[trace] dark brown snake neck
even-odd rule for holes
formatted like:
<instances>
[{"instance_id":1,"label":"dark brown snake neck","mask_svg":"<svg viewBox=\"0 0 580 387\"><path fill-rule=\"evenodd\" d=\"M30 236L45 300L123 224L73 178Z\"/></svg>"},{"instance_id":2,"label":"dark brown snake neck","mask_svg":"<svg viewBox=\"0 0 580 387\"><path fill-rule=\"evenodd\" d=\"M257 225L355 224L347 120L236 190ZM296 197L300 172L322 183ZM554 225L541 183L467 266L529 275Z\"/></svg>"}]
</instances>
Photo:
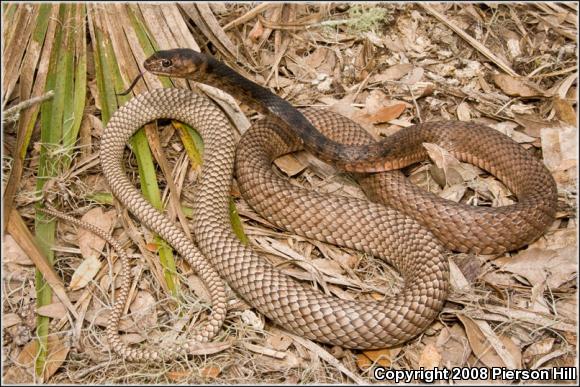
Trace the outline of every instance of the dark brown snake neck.
<instances>
[{"instance_id":1,"label":"dark brown snake neck","mask_svg":"<svg viewBox=\"0 0 580 387\"><path fill-rule=\"evenodd\" d=\"M241 75L223 63L218 61L213 58L190 49L174 49L172 50L158 51L145 61L144 66L151 73L160 75L185 78L217 87L232 95L255 110L273 119L301 138L304 144L304 148L321 159L331 163L346 171L361 172L378 172L391 168L378 162L389 155L391 148L383 146L381 142L365 145L346 145L332 140L325 136L306 118L288 102L261 86Z\"/></svg>"}]
</instances>

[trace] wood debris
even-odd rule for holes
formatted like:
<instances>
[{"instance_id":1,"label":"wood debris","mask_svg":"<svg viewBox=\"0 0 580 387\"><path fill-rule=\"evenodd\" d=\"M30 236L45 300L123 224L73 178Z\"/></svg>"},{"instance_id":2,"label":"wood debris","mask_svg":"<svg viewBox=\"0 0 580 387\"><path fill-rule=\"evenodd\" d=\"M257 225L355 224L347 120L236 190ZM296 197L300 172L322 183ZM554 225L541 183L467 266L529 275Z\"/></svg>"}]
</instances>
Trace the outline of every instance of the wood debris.
<instances>
[{"instance_id":1,"label":"wood debris","mask_svg":"<svg viewBox=\"0 0 580 387\"><path fill-rule=\"evenodd\" d=\"M217 4L87 4L83 5L10 3L4 6L2 108L6 110L50 92L53 100L21 110L17 120L3 123L4 222L3 251L3 380L12 383L90 384L113 383L267 383L374 384L372 367L381 366L398 370L441 367L505 367L509 369L547 369L577 365L578 305L577 270L578 120L577 5L568 2L544 3L341 4L231 3ZM451 291L442 313L423 334L396 348L361 351L321 345L278 328L230 291L229 314L216 342L200 348L198 356L166 363L144 364L120 362L107 345L104 328L119 285L120 264L101 240L61 222L57 229L53 264L35 239L38 166L42 164L40 135L34 128L48 116L42 107L60 100L59 84L51 84L48 69L55 64L62 32L76 37L68 70L78 80L86 79L84 107L75 116L80 127L79 148L70 153L68 167L48 186L50 195L71 212L112 231L130 253L133 279L125 316L119 326L124 341L145 346L188 339L209 313L207 290L187 263L178 260L173 271L159 263L164 244L116 204L102 178L98 162L98 143L107 118L120 101L104 85L121 90L141 71L143 60L157 48L187 47L207 52L299 107L326 107L356 121L378 140L416 123L440 120L477 121L499 130L542 159L558 184L558 218L543 237L523 249L498 256L478 256L450 253ZM382 261L353 250L327 245L280 230L249 207L233 184L232 194L251 244L282 271L336 297L356 301L381 300L402 287L398 273ZM517 201L505 185L482 170L457 159L435 144L425 144L431 159L403 170L415 184L440 196L465 204L498 207ZM163 125L146 129L155 162L161 202L189 234L192 190L199 176L199 168L191 168L180 141L187 129ZM303 151L276 159L274 168L296 185L318 191L361 198L365 196L352 178ZM147 73L136 89L137 94L154 87L194 87L214 100L229 116L239 135L261 116L219 90L180 79L162 79ZM35 355L39 352L36 329L38 315L50 319L46 367L34 376ZM36 305L35 269L55 294L44 305ZM127 171L138 171L135 157L126 157ZM73 22L63 16L70 10L80 10ZM134 172L134 183L143 183ZM69 25L79 28L71 35Z\"/></svg>"}]
</instances>

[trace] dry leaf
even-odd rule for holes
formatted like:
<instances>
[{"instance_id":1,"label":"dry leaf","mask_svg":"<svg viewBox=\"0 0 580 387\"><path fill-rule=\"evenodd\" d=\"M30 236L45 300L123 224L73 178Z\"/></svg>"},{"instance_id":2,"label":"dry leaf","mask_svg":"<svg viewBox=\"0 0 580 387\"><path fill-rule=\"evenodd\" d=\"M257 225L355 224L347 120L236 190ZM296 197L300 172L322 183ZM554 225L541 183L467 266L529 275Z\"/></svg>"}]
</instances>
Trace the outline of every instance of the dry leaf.
<instances>
[{"instance_id":1,"label":"dry leaf","mask_svg":"<svg viewBox=\"0 0 580 387\"><path fill-rule=\"evenodd\" d=\"M441 359L441 355L434 344L427 344L421 353L419 361L419 366L428 369L433 369L440 366Z\"/></svg>"},{"instance_id":2,"label":"dry leaf","mask_svg":"<svg viewBox=\"0 0 580 387\"><path fill-rule=\"evenodd\" d=\"M441 197L447 200L458 202L462 199L466 191L466 187L463 183L454 184L449 186L446 186L439 195Z\"/></svg>"},{"instance_id":3,"label":"dry leaf","mask_svg":"<svg viewBox=\"0 0 580 387\"><path fill-rule=\"evenodd\" d=\"M202 280L196 275L192 275L187 278L187 284L191 291L202 301L206 303L210 304L212 300L210 295L206 288L206 287Z\"/></svg>"},{"instance_id":4,"label":"dry leaf","mask_svg":"<svg viewBox=\"0 0 580 387\"><path fill-rule=\"evenodd\" d=\"M354 255L349 254L339 249L335 246L315 241L314 244L322 253L325 256L341 265L344 268L351 269L355 267L359 259ZM355 196L354 192L352 196Z\"/></svg>"},{"instance_id":5,"label":"dry leaf","mask_svg":"<svg viewBox=\"0 0 580 387\"><path fill-rule=\"evenodd\" d=\"M556 308L557 314L564 317L576 322L578 317L578 297L575 293L572 298L561 299L556 302Z\"/></svg>"},{"instance_id":6,"label":"dry leaf","mask_svg":"<svg viewBox=\"0 0 580 387\"><path fill-rule=\"evenodd\" d=\"M402 78L408 74L412 70L414 66L408 62L404 64L397 64L392 66L388 68L384 71L372 77L372 81L375 82L396 81Z\"/></svg>"},{"instance_id":7,"label":"dry leaf","mask_svg":"<svg viewBox=\"0 0 580 387\"><path fill-rule=\"evenodd\" d=\"M100 269L102 265L102 261L98 257L93 255L88 257L82 261L73 274L69 287L72 291L78 290L84 288L87 284L91 282Z\"/></svg>"},{"instance_id":8,"label":"dry leaf","mask_svg":"<svg viewBox=\"0 0 580 387\"><path fill-rule=\"evenodd\" d=\"M569 246L557 250L543 249L532 247L519 252L515 255L510 257L503 257L494 261L503 271L507 271L523 277L533 286L546 282L550 289L555 289L559 287L563 284L576 277L577 271L577 265L576 260L577 254L575 246Z\"/></svg>"},{"instance_id":9,"label":"dry leaf","mask_svg":"<svg viewBox=\"0 0 580 387\"><path fill-rule=\"evenodd\" d=\"M506 94L510 96L527 98L534 97L542 97L546 96L546 92L536 85L528 81L521 78L515 77L505 74L495 74L492 78L495 84Z\"/></svg>"},{"instance_id":10,"label":"dry leaf","mask_svg":"<svg viewBox=\"0 0 580 387\"><path fill-rule=\"evenodd\" d=\"M514 200L510 199L511 193L507 187L502 183L494 178L490 177L486 178L478 179L476 191L480 194L484 194L483 189L485 189L491 195L492 203L492 207L506 206L514 203Z\"/></svg>"},{"instance_id":11,"label":"dry leaf","mask_svg":"<svg viewBox=\"0 0 580 387\"><path fill-rule=\"evenodd\" d=\"M65 306L59 302L49 304L37 307L36 312L39 315L55 319L61 319L66 316L67 310Z\"/></svg>"},{"instance_id":12,"label":"dry leaf","mask_svg":"<svg viewBox=\"0 0 580 387\"><path fill-rule=\"evenodd\" d=\"M380 90L372 90L369 94L365 101L365 107L356 113L356 121L370 124L373 123L381 123L393 120L400 116L407 106L411 106L407 103L402 101L394 100L389 96Z\"/></svg>"},{"instance_id":13,"label":"dry leaf","mask_svg":"<svg viewBox=\"0 0 580 387\"><path fill-rule=\"evenodd\" d=\"M453 289L457 291L467 291L471 289L470 283L469 282L454 261L450 260L449 262L450 274L450 283Z\"/></svg>"},{"instance_id":14,"label":"dry leaf","mask_svg":"<svg viewBox=\"0 0 580 387\"><path fill-rule=\"evenodd\" d=\"M551 95L556 95L563 99L567 98L567 96L573 85L576 81L578 76L577 72L573 72L563 80L557 82L548 92ZM574 95L576 94L571 94Z\"/></svg>"},{"instance_id":15,"label":"dry leaf","mask_svg":"<svg viewBox=\"0 0 580 387\"><path fill-rule=\"evenodd\" d=\"M32 367L25 369L21 367L14 365L16 366L4 366L2 377L2 384L13 385L19 384L22 385L32 385L35 381L33 377L34 371Z\"/></svg>"},{"instance_id":16,"label":"dry leaf","mask_svg":"<svg viewBox=\"0 0 580 387\"><path fill-rule=\"evenodd\" d=\"M549 121L545 120L536 114L519 114L514 112L514 121L518 123L522 128L523 132L528 135L536 138L540 136L540 132L543 128L550 127L559 126L557 120L551 120Z\"/></svg>"},{"instance_id":17,"label":"dry leaf","mask_svg":"<svg viewBox=\"0 0 580 387\"><path fill-rule=\"evenodd\" d=\"M283 359L279 359L264 355L256 355L254 361L262 367L272 372L288 372L288 370L295 368L301 368L305 367L303 359L299 357L293 352L289 351Z\"/></svg>"},{"instance_id":18,"label":"dry leaf","mask_svg":"<svg viewBox=\"0 0 580 387\"><path fill-rule=\"evenodd\" d=\"M92 114L88 114L85 116L89 124L90 132L93 135L98 138L102 137L101 136L104 131L104 126L102 120L96 116ZM95 96L95 103L96 106L100 111L100 107L97 106L97 101Z\"/></svg>"},{"instance_id":19,"label":"dry leaf","mask_svg":"<svg viewBox=\"0 0 580 387\"><path fill-rule=\"evenodd\" d=\"M46 365L43 373L43 381L45 382L60 368L67 356L70 349L61 339L56 336L52 335L48 336L48 340ZM22 351L17 355L17 363L26 367L34 367L34 364L38 349L38 341L34 339L23 347Z\"/></svg>"},{"instance_id":20,"label":"dry leaf","mask_svg":"<svg viewBox=\"0 0 580 387\"><path fill-rule=\"evenodd\" d=\"M243 342L244 347L249 350L253 352L278 359L283 359L285 358L287 353L282 351L273 350L273 349L257 345L247 342Z\"/></svg>"},{"instance_id":21,"label":"dry leaf","mask_svg":"<svg viewBox=\"0 0 580 387\"><path fill-rule=\"evenodd\" d=\"M3 238L2 245L2 263L14 263L19 265L28 266L33 265L33 263L27 255L18 244L10 234L5 234Z\"/></svg>"},{"instance_id":22,"label":"dry leaf","mask_svg":"<svg viewBox=\"0 0 580 387\"><path fill-rule=\"evenodd\" d=\"M519 305L529 310L547 314L550 314L552 308L548 305L546 300L544 297L544 293L546 290L546 283L535 284L531 289L530 300L517 300L513 303L516 305Z\"/></svg>"},{"instance_id":23,"label":"dry leaf","mask_svg":"<svg viewBox=\"0 0 580 387\"><path fill-rule=\"evenodd\" d=\"M461 162L458 160L445 149L436 144L430 143L423 143L423 145L427 151L429 156L438 168L442 170L444 174L444 185L450 186L457 184L463 184L464 180L459 170L461 167ZM432 176L437 180L437 175Z\"/></svg>"},{"instance_id":24,"label":"dry leaf","mask_svg":"<svg viewBox=\"0 0 580 387\"><path fill-rule=\"evenodd\" d=\"M200 371L200 375L205 378L212 379L216 378L221 372L221 368L214 366L209 366L202 368Z\"/></svg>"},{"instance_id":25,"label":"dry leaf","mask_svg":"<svg viewBox=\"0 0 580 387\"><path fill-rule=\"evenodd\" d=\"M354 100L354 94L347 94L345 97L338 101L334 99L324 98L320 98L321 101L327 103L329 107L329 110L333 111L353 120L358 123L357 120L360 114L360 109L353 106ZM363 127L369 127L367 123L361 123Z\"/></svg>"},{"instance_id":26,"label":"dry leaf","mask_svg":"<svg viewBox=\"0 0 580 387\"><path fill-rule=\"evenodd\" d=\"M534 243L534 247L544 249L549 249L556 250L570 246L577 245L577 233L576 226L572 228L562 229L558 229L551 232L545 235L540 239Z\"/></svg>"},{"instance_id":27,"label":"dry leaf","mask_svg":"<svg viewBox=\"0 0 580 387\"><path fill-rule=\"evenodd\" d=\"M208 355L218 353L224 351L232 346L232 342L210 342L206 343L200 343L196 345L196 348L191 349L187 352L191 355Z\"/></svg>"},{"instance_id":28,"label":"dry leaf","mask_svg":"<svg viewBox=\"0 0 580 387\"><path fill-rule=\"evenodd\" d=\"M420 167L410 174L409 178L412 183L425 190L435 194L439 194L442 190L440 184L445 184L443 173L440 169L431 165L425 165ZM436 180L434 176L432 170L436 173L440 173L442 175L440 180Z\"/></svg>"},{"instance_id":29,"label":"dry leaf","mask_svg":"<svg viewBox=\"0 0 580 387\"><path fill-rule=\"evenodd\" d=\"M356 363L358 367L361 371L365 371L369 369L373 364L373 360L372 362L368 357L363 354L359 354L356 359Z\"/></svg>"},{"instance_id":30,"label":"dry leaf","mask_svg":"<svg viewBox=\"0 0 580 387\"><path fill-rule=\"evenodd\" d=\"M250 32L249 32L248 36L253 42L257 43L260 39L263 33L264 33L264 29L262 24L257 18L254 26Z\"/></svg>"},{"instance_id":31,"label":"dry leaf","mask_svg":"<svg viewBox=\"0 0 580 387\"><path fill-rule=\"evenodd\" d=\"M187 370L180 370L176 371L169 371L165 373L165 374L168 378L169 379L175 382L177 382L190 376L191 375L191 371Z\"/></svg>"},{"instance_id":32,"label":"dry leaf","mask_svg":"<svg viewBox=\"0 0 580 387\"><path fill-rule=\"evenodd\" d=\"M397 103L390 106L384 106L374 113L373 114L365 113L360 115L360 119L366 122L375 124L387 122L397 118L403 113L406 108L406 103Z\"/></svg>"},{"instance_id":33,"label":"dry leaf","mask_svg":"<svg viewBox=\"0 0 580 387\"><path fill-rule=\"evenodd\" d=\"M518 126L518 124L510 121L503 122L499 122L489 126L506 135L511 138L515 141L519 143L528 143L535 142L536 138L527 135L514 129Z\"/></svg>"},{"instance_id":34,"label":"dry leaf","mask_svg":"<svg viewBox=\"0 0 580 387\"><path fill-rule=\"evenodd\" d=\"M403 78L402 77L401 82L410 86L414 85L422 79L424 74L424 69L421 67L415 67L410 73Z\"/></svg>"},{"instance_id":35,"label":"dry leaf","mask_svg":"<svg viewBox=\"0 0 580 387\"><path fill-rule=\"evenodd\" d=\"M107 242L92 232L83 228L77 228L77 234L78 242L81 254L85 259L99 257L106 243ZM104 213L101 207L95 207L84 214L81 219L83 221L108 232L112 228L116 215L116 211L112 210Z\"/></svg>"},{"instance_id":36,"label":"dry leaf","mask_svg":"<svg viewBox=\"0 0 580 387\"><path fill-rule=\"evenodd\" d=\"M155 298L147 291L138 291L133 302L130 304L130 310L133 315L133 319L136 323L136 326L141 329L151 328L157 324L157 314Z\"/></svg>"},{"instance_id":37,"label":"dry leaf","mask_svg":"<svg viewBox=\"0 0 580 387\"><path fill-rule=\"evenodd\" d=\"M277 333L272 336L268 337L268 338L266 342L269 346L275 350L280 351L286 351L292 343L292 341L290 337L282 333Z\"/></svg>"},{"instance_id":38,"label":"dry leaf","mask_svg":"<svg viewBox=\"0 0 580 387\"><path fill-rule=\"evenodd\" d=\"M307 167L307 163L304 162L298 159L292 154L288 154L280 157L274 160L274 164L288 176L291 177L296 175L303 171Z\"/></svg>"},{"instance_id":39,"label":"dry leaf","mask_svg":"<svg viewBox=\"0 0 580 387\"><path fill-rule=\"evenodd\" d=\"M317 258L310 261L316 268L322 272L331 276L339 276L343 273L343 269L340 264L334 261L327 259L321 258Z\"/></svg>"},{"instance_id":40,"label":"dry leaf","mask_svg":"<svg viewBox=\"0 0 580 387\"><path fill-rule=\"evenodd\" d=\"M241 314L241 320L246 324L250 326L254 329L258 331L263 331L264 329L264 324L265 326L264 320L254 313L253 311L249 310L244 310Z\"/></svg>"},{"instance_id":41,"label":"dry leaf","mask_svg":"<svg viewBox=\"0 0 580 387\"><path fill-rule=\"evenodd\" d=\"M475 257L470 254L461 254L455 256L450 262L450 267L456 266L456 269L451 270L460 270L463 277L462 282L473 283L481 276L483 272L481 264L481 260L477 256Z\"/></svg>"},{"instance_id":42,"label":"dry leaf","mask_svg":"<svg viewBox=\"0 0 580 387\"><path fill-rule=\"evenodd\" d=\"M534 357L540 355L544 355L552 350L555 339L550 337L549 337L533 343L524 351L523 356L524 361L526 365L530 365Z\"/></svg>"},{"instance_id":43,"label":"dry leaf","mask_svg":"<svg viewBox=\"0 0 580 387\"><path fill-rule=\"evenodd\" d=\"M22 319L15 313L7 313L2 315L2 325L3 329L9 328L10 327L21 323Z\"/></svg>"},{"instance_id":44,"label":"dry leaf","mask_svg":"<svg viewBox=\"0 0 580 387\"><path fill-rule=\"evenodd\" d=\"M463 121L470 121L471 119L471 110L467 102L461 102L457 107L456 112L458 120Z\"/></svg>"},{"instance_id":45,"label":"dry leaf","mask_svg":"<svg viewBox=\"0 0 580 387\"><path fill-rule=\"evenodd\" d=\"M512 346L507 347L500 337L495 334L487 322L480 320L474 320L465 315L458 314L458 318L463 324L473 352L482 363L489 367L507 367L511 369L521 368L521 360L518 356L514 356Z\"/></svg>"},{"instance_id":46,"label":"dry leaf","mask_svg":"<svg viewBox=\"0 0 580 387\"><path fill-rule=\"evenodd\" d=\"M441 355L440 365L449 368L464 366L471 352L468 339L464 330L458 322L450 328L443 327L437 339L437 346Z\"/></svg>"},{"instance_id":47,"label":"dry leaf","mask_svg":"<svg viewBox=\"0 0 580 387\"><path fill-rule=\"evenodd\" d=\"M558 98L560 97L555 97L553 102L556 113L556 117L570 125L576 127L577 123L577 116L576 112L569 102L564 99Z\"/></svg>"},{"instance_id":48,"label":"dry leaf","mask_svg":"<svg viewBox=\"0 0 580 387\"><path fill-rule=\"evenodd\" d=\"M334 53L329 49L325 47L318 47L309 55L304 59L304 64L313 69L318 69L318 71L329 74L334 67ZM323 65L325 69L320 69L321 65Z\"/></svg>"},{"instance_id":49,"label":"dry leaf","mask_svg":"<svg viewBox=\"0 0 580 387\"><path fill-rule=\"evenodd\" d=\"M402 347L393 347L395 348L385 349L371 350L365 351L358 355L356 359L357 366L362 370L366 370L374 364L384 367L388 367L392 364L392 360L400 351Z\"/></svg>"},{"instance_id":50,"label":"dry leaf","mask_svg":"<svg viewBox=\"0 0 580 387\"><path fill-rule=\"evenodd\" d=\"M578 133L576 128L571 126L567 126L561 128L555 127L543 128L540 133L542 145L543 156L545 165L552 173L558 184L568 189L575 189L577 184L576 175L578 143Z\"/></svg>"},{"instance_id":51,"label":"dry leaf","mask_svg":"<svg viewBox=\"0 0 580 387\"><path fill-rule=\"evenodd\" d=\"M510 358L514 360L516 365L516 368L519 369L522 367L522 355L520 347L514 343L514 341L509 337L501 334L500 339L502 344L506 351L510 354Z\"/></svg>"}]
</instances>

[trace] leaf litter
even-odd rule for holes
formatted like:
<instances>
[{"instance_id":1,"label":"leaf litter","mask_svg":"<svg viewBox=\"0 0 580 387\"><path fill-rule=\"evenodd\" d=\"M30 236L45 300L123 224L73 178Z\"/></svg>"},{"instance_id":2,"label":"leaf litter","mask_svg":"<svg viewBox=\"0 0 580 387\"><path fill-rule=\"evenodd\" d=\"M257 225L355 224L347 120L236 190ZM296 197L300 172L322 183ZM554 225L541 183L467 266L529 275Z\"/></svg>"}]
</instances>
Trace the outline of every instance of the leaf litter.
<instances>
[{"instance_id":1,"label":"leaf litter","mask_svg":"<svg viewBox=\"0 0 580 387\"><path fill-rule=\"evenodd\" d=\"M185 383L373 383L369 367L378 364L396 368L494 365L531 368L575 365L577 354L577 128L577 63L576 56L577 10L565 4L340 4L221 4L161 5L118 4L113 18L111 6L91 7L89 18L107 14L113 20L104 32L113 36L115 28L133 29L135 19L147 26L162 48L203 43L203 47L298 106L327 106L361 124L375 138L385 137L416 122L444 119L473 120L497 128L543 159L559 185L558 218L543 237L523 250L496 257L451 254L452 291L442 313L425 333L397 348L357 351L321 345L282 331L230 292L230 313L220 338L234 342L200 358L163 364L120 364L109 361L108 345L103 331L113 290L118 289L119 266L103 244L87 234L75 238L71 227L60 226L57 267L73 303L87 305L73 349L63 346L69 326L67 309L58 302L36 309L29 287L34 275L15 235L5 235L3 250L5 380L21 383L33 380L26 358L35 340L25 332L33 330L36 312L60 321L49 351L54 360L42 376L51 383ZM338 248L280 231L256 214L237 194L236 203L252 243L284 271L345 299L379 299L401 286L397 274L383 262L353 250ZM148 252L152 235L123 218L114 234L128 250L135 277L127 309L131 312L120 325L126 340L145 344L164 335L169 327L186 331L204 320L208 297L187 263L178 262L182 288L179 299L171 297L159 282L163 275L155 262L157 247ZM515 200L504 185L471 165L460 162L442 148L426 143L432 161L406 168L405 172L414 183L448 199L475 205L497 206L511 204ZM274 165L294 183L323 192L359 197L361 192L348 177L303 152L278 159ZM78 215L107 188L98 179L99 168L88 168L76 176L86 183L68 186L67 201ZM257 116L245 106L240 107L229 98L202 85L224 108L242 133L247 127ZM87 104L87 126L97 138L102 132L100 94L89 74L90 95ZM31 192L39 147L30 147L21 182ZM29 225L33 209L28 191L15 196L15 205ZM14 158L15 125L4 125L5 155ZM180 33L173 37L165 36L154 21L174 20ZM164 149L168 160L178 160L180 147ZM195 184L196 172L184 177L183 187ZM182 192L183 207L191 208L190 192ZM14 91L7 107L19 102ZM3 172L10 173L10 163L3 163ZM107 216L98 213L94 220L104 221ZM13 83L18 75L8 75Z\"/></svg>"}]
</instances>

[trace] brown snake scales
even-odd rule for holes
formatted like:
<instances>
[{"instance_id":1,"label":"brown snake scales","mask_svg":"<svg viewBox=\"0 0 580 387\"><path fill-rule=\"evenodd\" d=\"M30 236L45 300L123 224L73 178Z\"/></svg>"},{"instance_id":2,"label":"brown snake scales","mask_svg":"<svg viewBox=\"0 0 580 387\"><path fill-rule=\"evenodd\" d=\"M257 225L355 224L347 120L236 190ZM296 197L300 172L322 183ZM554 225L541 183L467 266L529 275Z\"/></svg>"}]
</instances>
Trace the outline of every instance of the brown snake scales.
<instances>
[{"instance_id":1,"label":"brown snake scales","mask_svg":"<svg viewBox=\"0 0 580 387\"><path fill-rule=\"evenodd\" d=\"M402 130L380 142L374 142L366 132L351 121L335 113L310 108L302 110L303 116L285 101L238 74L220 62L191 50L178 49L158 52L145 61L145 68L155 74L187 78L221 88L266 116L244 134L236 150L231 127L223 113L205 98L184 89L159 89L139 95L115 112L104 132L101 143L101 162L103 171L115 196L145 224L165 239L187 260L205 282L211 295L213 308L209 320L193 341L164 350L128 348L118 337L118 323L128 295L128 261L122 256L124 281L113 307L107 332L112 348L129 359L142 360L195 352L197 343L209 340L219 329L226 313L225 289L219 276L255 308L279 325L297 334L325 343L360 349L392 346L410 339L422 332L437 315L445 301L448 289L448 265L444 249L480 253L499 253L519 248L538 238L554 218L557 196L556 184L543 163L505 135L483 125L460 122L435 122L420 124ZM385 259L405 277L405 286L400 292L381 301L348 301L324 294L283 274L262 258L251 248L240 243L231 230L227 203L234 165L241 193L255 210L280 227L306 237L363 251ZM271 163L277 156L304 148L347 171L359 172L397 169L426 158L425 142L440 144L461 160L475 164L501 179L518 198L517 204L498 208L474 207L443 200L414 186L398 171L354 175L372 200L386 205L340 196L323 195L296 187L272 172ZM145 201L122 171L122 156L128 139L140 126L159 118L173 118L189 124L198 130L205 143L203 174L196 190L193 226L199 249L192 244L183 232ZM48 210L53 216L66 217L59 213Z\"/></svg>"}]
</instances>

